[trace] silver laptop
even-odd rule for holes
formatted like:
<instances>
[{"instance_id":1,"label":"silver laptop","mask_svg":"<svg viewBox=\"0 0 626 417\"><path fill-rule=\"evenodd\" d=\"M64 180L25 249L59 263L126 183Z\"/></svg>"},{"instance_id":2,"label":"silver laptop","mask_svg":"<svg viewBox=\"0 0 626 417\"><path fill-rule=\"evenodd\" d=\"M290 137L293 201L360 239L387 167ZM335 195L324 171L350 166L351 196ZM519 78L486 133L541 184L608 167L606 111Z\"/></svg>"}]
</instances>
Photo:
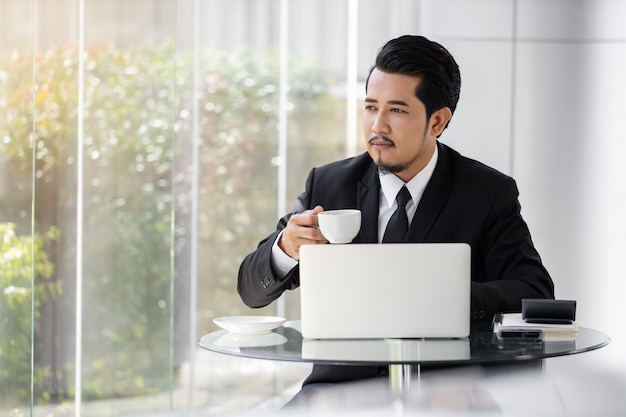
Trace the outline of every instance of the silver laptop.
<instances>
[{"instance_id":1,"label":"silver laptop","mask_svg":"<svg viewBox=\"0 0 626 417\"><path fill-rule=\"evenodd\" d=\"M383 338L460 338L469 336L470 315L471 253L469 245L461 243L403 243L399 244L351 244L305 245L300 248L300 285L302 334L304 338L319 339Z\"/></svg>"}]
</instances>

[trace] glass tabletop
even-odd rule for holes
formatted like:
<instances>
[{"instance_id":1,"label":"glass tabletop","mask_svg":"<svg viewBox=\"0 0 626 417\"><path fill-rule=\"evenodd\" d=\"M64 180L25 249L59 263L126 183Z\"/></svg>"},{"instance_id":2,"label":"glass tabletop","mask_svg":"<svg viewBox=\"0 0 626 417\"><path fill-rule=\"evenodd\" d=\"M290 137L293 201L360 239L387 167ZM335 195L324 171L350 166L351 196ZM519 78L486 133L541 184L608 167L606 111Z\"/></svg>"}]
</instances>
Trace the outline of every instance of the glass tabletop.
<instances>
[{"instance_id":1,"label":"glass tabletop","mask_svg":"<svg viewBox=\"0 0 626 417\"><path fill-rule=\"evenodd\" d=\"M299 321L288 321L283 326L265 334L242 335L230 333L225 330L216 331L203 336L200 341L201 347L219 353L250 358L343 365L442 364L460 364L506 362L546 358L580 353L597 349L607 345L610 340L608 336L601 332L587 328L579 327L576 339L538 342L507 342L497 338L493 333L489 325L473 325L469 338L455 339L355 339L321 340L306 339L301 336Z\"/></svg>"}]
</instances>

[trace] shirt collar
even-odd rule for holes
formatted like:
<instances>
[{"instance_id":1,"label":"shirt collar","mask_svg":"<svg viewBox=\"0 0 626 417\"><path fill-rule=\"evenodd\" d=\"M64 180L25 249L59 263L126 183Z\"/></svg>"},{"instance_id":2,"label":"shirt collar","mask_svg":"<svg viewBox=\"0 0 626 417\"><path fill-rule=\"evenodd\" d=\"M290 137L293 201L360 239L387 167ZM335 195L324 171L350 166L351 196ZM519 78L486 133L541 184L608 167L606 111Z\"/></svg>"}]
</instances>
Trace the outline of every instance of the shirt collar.
<instances>
[{"instance_id":1,"label":"shirt collar","mask_svg":"<svg viewBox=\"0 0 626 417\"><path fill-rule=\"evenodd\" d=\"M436 145L434 152L430 160L424 168L413 177L410 181L405 184L400 178L390 172L381 172L379 169L379 174L381 189L387 204L390 208L394 204L396 196L400 189L405 185L409 191L413 202L416 206L419 202L436 166L438 158L438 148Z\"/></svg>"}]
</instances>

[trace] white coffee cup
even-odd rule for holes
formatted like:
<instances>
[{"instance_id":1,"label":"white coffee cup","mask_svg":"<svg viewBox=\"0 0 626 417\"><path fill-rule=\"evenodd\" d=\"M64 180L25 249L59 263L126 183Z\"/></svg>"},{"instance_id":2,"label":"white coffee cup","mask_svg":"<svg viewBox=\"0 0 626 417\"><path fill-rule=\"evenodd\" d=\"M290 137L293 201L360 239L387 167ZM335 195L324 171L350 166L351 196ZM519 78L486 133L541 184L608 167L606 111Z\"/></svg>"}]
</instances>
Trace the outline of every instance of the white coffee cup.
<instances>
[{"instance_id":1,"label":"white coffee cup","mask_svg":"<svg viewBox=\"0 0 626 417\"><path fill-rule=\"evenodd\" d=\"M341 209L339 210L329 210L318 213L318 225L320 230L326 239L331 243L350 243L359 232L361 225L361 214L360 210L352 209Z\"/></svg>"}]
</instances>

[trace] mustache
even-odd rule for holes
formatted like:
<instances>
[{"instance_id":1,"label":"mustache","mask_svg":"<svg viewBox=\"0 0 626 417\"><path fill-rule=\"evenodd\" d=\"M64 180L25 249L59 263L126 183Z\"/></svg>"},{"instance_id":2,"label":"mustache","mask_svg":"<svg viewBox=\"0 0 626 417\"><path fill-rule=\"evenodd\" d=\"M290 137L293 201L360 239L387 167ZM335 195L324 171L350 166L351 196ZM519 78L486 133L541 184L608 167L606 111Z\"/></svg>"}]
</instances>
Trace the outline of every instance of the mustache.
<instances>
[{"instance_id":1,"label":"mustache","mask_svg":"<svg viewBox=\"0 0 626 417\"><path fill-rule=\"evenodd\" d=\"M390 138L386 136L383 136L375 135L368 139L368 144L370 144L373 142L378 140L382 140L383 142L387 142L388 144L393 145L395 146L395 142Z\"/></svg>"}]
</instances>

